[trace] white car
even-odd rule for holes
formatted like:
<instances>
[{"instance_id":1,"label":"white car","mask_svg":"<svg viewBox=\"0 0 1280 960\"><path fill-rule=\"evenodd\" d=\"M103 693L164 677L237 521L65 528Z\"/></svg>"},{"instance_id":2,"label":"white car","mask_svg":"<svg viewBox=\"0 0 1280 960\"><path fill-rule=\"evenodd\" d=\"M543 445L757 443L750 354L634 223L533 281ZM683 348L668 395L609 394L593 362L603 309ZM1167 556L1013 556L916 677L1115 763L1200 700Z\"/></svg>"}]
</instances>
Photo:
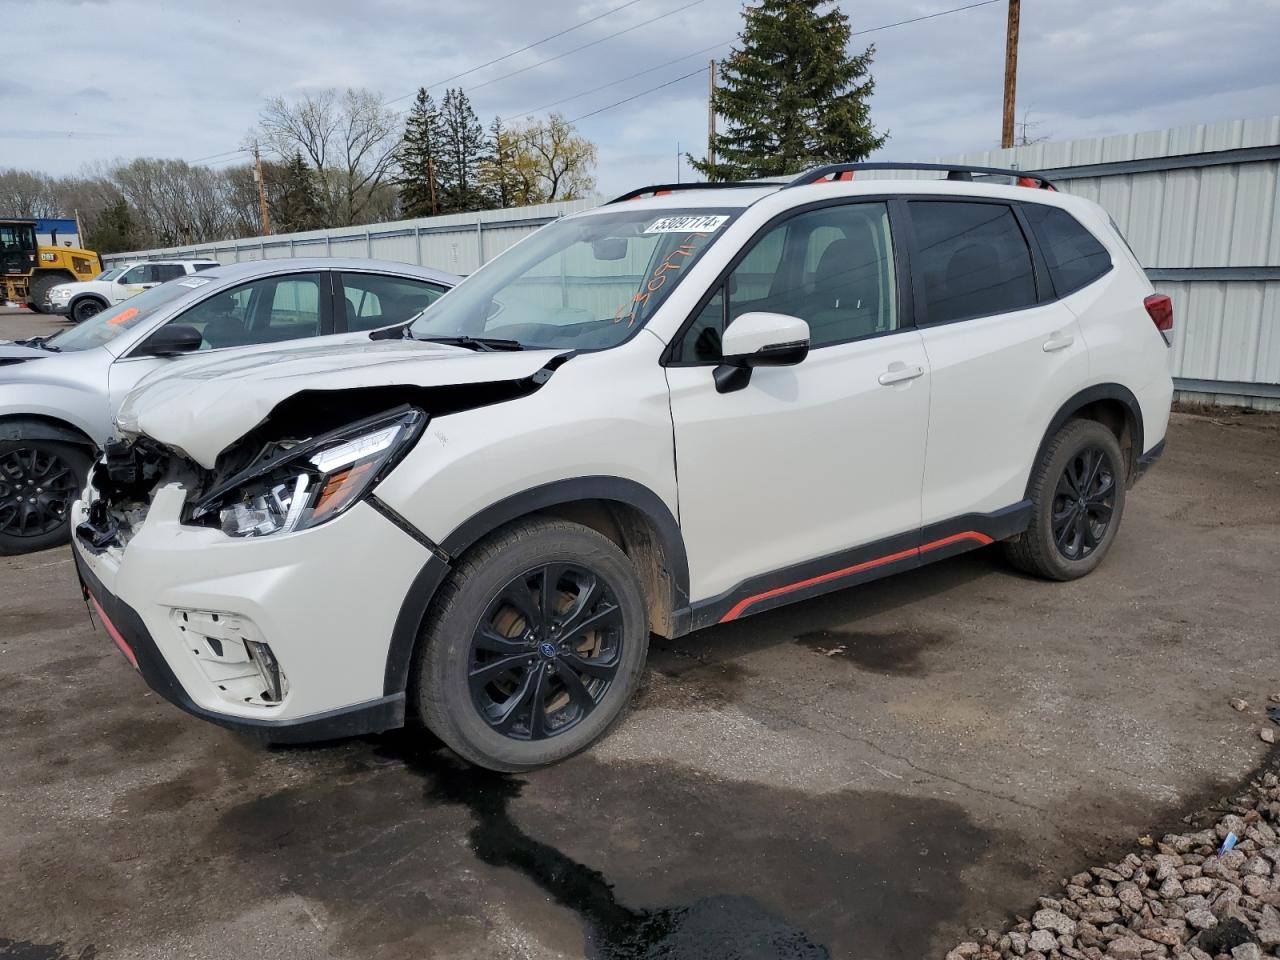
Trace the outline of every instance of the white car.
<instances>
[{"instance_id":1,"label":"white car","mask_svg":"<svg viewBox=\"0 0 1280 960\"><path fill-rule=\"evenodd\" d=\"M117 417L123 438L109 446L74 514L76 559L86 594L120 647L156 691L196 715L279 742L391 729L413 714L465 759L496 770L525 770L578 752L606 732L638 685L651 632L670 638L1001 541L1018 567L1060 581L1092 572L1114 542L1129 487L1162 451L1172 393L1168 351L1173 315L1103 211L1027 173L947 168L948 180L845 180L867 164L820 168L789 182L647 189L547 226L485 266L406 328L410 337L345 348L291 347L272 356L188 365L133 391Z\"/></svg>"},{"instance_id":2,"label":"white car","mask_svg":"<svg viewBox=\"0 0 1280 960\"><path fill-rule=\"evenodd\" d=\"M70 316L77 322L83 322L101 311L160 283L198 272L215 268L221 264L215 260L158 260L129 263L106 270L92 280L57 284L50 289L43 307L45 312Z\"/></svg>"}]
</instances>

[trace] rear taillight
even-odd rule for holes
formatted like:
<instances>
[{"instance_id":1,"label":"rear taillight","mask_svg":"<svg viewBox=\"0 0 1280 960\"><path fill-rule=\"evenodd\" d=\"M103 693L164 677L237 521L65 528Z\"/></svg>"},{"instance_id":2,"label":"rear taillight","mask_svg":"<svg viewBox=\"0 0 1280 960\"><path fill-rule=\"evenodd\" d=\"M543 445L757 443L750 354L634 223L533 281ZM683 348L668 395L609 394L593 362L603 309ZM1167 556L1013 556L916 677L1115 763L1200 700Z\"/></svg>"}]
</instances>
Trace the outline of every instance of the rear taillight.
<instances>
[{"instance_id":1,"label":"rear taillight","mask_svg":"<svg viewBox=\"0 0 1280 960\"><path fill-rule=\"evenodd\" d=\"M1166 343L1171 345L1173 337L1173 307L1171 299L1167 295L1159 294L1151 294L1144 299L1144 305L1153 322L1164 338Z\"/></svg>"}]
</instances>

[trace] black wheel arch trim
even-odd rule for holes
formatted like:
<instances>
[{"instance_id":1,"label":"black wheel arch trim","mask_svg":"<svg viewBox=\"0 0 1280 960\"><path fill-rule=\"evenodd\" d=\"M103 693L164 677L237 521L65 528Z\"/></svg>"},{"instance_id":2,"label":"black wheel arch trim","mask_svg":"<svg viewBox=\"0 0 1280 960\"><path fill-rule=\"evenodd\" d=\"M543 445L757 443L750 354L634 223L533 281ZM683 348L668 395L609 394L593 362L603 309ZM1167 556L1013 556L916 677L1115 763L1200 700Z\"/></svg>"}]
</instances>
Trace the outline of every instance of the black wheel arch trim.
<instances>
[{"instance_id":1,"label":"black wheel arch trim","mask_svg":"<svg viewBox=\"0 0 1280 960\"><path fill-rule=\"evenodd\" d=\"M677 520L663 500L654 491L635 481L613 476L591 476L551 482L508 496L477 512L437 544L441 553L432 553L421 567L403 601L393 628L384 676L384 694L389 695L407 690L410 666L422 623L438 589L452 565L442 557L457 558L477 541L511 522L540 511L586 501L611 501L637 510L651 522L671 584L670 610L687 613L689 606L689 573L684 541Z\"/></svg>"},{"instance_id":2,"label":"black wheel arch trim","mask_svg":"<svg viewBox=\"0 0 1280 960\"><path fill-rule=\"evenodd\" d=\"M1139 462L1144 452L1144 439L1143 418L1140 404L1132 391L1118 383L1109 382L1094 385L1076 393L1061 405L1044 432L1034 458L1029 465L1026 486L1026 496L1030 497L1031 482L1036 468L1053 437L1063 425L1085 407L1096 402L1106 400L1118 401L1126 412L1126 421L1132 441L1125 467L1130 487L1139 473Z\"/></svg>"},{"instance_id":3,"label":"black wheel arch trim","mask_svg":"<svg viewBox=\"0 0 1280 960\"><path fill-rule=\"evenodd\" d=\"M0 441L41 440L60 442L71 444L86 448L91 452L96 451L96 444L86 435L72 426L54 420L36 416L15 415L0 418Z\"/></svg>"},{"instance_id":4,"label":"black wheel arch trim","mask_svg":"<svg viewBox=\"0 0 1280 960\"><path fill-rule=\"evenodd\" d=\"M92 301L97 303L104 309L108 309L111 305L107 299L98 294L81 294L73 297L68 303L67 308L69 312L74 310L77 304L87 301Z\"/></svg>"}]
</instances>

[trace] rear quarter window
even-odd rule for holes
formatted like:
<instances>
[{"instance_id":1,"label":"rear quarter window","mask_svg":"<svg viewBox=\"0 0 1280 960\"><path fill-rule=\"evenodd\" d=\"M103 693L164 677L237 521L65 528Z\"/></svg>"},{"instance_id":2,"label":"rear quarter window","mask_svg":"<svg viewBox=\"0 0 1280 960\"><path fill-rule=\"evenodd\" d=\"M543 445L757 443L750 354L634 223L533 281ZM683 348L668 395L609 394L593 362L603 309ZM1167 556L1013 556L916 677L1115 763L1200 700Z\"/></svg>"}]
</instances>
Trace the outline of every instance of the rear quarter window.
<instances>
[{"instance_id":1,"label":"rear quarter window","mask_svg":"<svg viewBox=\"0 0 1280 960\"><path fill-rule=\"evenodd\" d=\"M1023 210L1036 235L1048 266L1056 295L1061 298L1091 283L1109 271L1112 265L1110 254L1100 241L1065 210L1037 203L1024 204Z\"/></svg>"}]
</instances>

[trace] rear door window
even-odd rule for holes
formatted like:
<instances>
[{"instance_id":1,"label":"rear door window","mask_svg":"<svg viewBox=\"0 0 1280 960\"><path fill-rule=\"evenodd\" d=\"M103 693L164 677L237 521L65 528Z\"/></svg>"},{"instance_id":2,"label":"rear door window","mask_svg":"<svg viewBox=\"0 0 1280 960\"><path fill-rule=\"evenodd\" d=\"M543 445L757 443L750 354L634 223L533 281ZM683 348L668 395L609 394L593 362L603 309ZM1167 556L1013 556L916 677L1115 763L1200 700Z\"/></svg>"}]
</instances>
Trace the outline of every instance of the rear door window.
<instances>
[{"instance_id":1,"label":"rear door window","mask_svg":"<svg viewBox=\"0 0 1280 960\"><path fill-rule=\"evenodd\" d=\"M153 271L150 282L164 282L185 275L184 268L178 264L155 264L151 266Z\"/></svg>"},{"instance_id":2,"label":"rear door window","mask_svg":"<svg viewBox=\"0 0 1280 960\"><path fill-rule=\"evenodd\" d=\"M1056 296L1063 297L1091 283L1109 271L1112 265L1108 251L1090 232L1065 210L1038 203L1023 204L1023 212L1035 232L1050 272Z\"/></svg>"},{"instance_id":3,"label":"rear door window","mask_svg":"<svg viewBox=\"0 0 1280 960\"><path fill-rule=\"evenodd\" d=\"M415 316L445 293L443 287L420 280L409 278L351 272L345 272L341 275L342 295L347 331L362 331L375 329L406 321Z\"/></svg>"},{"instance_id":4,"label":"rear door window","mask_svg":"<svg viewBox=\"0 0 1280 960\"><path fill-rule=\"evenodd\" d=\"M910 201L909 205L916 241L913 266L925 298L927 323L947 322L1014 311L1037 303L1037 291L1029 247L1011 207L1001 203L934 201Z\"/></svg>"}]
</instances>

